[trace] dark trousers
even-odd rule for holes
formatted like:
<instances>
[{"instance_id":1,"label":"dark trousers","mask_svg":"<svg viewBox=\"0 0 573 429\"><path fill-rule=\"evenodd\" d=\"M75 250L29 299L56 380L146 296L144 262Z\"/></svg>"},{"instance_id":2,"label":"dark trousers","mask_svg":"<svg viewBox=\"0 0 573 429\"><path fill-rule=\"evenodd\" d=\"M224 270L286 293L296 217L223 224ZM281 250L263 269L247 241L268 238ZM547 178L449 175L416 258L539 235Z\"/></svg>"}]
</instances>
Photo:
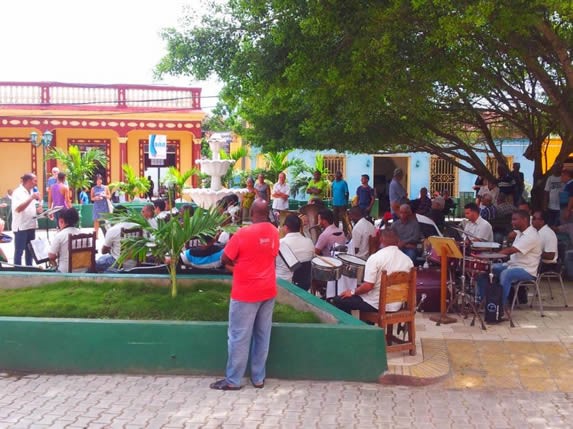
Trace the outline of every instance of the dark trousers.
<instances>
[{"instance_id":1,"label":"dark trousers","mask_svg":"<svg viewBox=\"0 0 573 429\"><path fill-rule=\"evenodd\" d=\"M35 229L27 229L29 230L14 231L14 265L22 265L22 255L25 254L25 261L27 266L32 266L32 253L28 246L29 242L35 239Z\"/></svg>"},{"instance_id":2,"label":"dark trousers","mask_svg":"<svg viewBox=\"0 0 573 429\"><path fill-rule=\"evenodd\" d=\"M333 304L338 308L346 313L350 314L352 310L357 310L365 312L378 312L378 310L369 304L364 301L360 296L354 295L347 298L338 297L333 298Z\"/></svg>"},{"instance_id":3,"label":"dark trousers","mask_svg":"<svg viewBox=\"0 0 573 429\"><path fill-rule=\"evenodd\" d=\"M547 213L548 218L546 223L550 226L556 226L560 224L560 210L556 210L548 209L546 213Z\"/></svg>"}]
</instances>

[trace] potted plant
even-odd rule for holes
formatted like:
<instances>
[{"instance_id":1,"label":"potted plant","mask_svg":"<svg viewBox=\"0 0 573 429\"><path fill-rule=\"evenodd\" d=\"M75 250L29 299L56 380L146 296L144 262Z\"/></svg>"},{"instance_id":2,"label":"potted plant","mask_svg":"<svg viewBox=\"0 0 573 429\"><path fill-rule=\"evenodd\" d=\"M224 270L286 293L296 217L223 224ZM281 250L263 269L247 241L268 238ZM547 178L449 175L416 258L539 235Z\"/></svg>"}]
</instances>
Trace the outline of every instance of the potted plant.
<instances>
[{"instance_id":1,"label":"potted plant","mask_svg":"<svg viewBox=\"0 0 573 429\"><path fill-rule=\"evenodd\" d=\"M168 220L159 219L156 229L152 227L139 211L135 211L124 214L110 216L113 222L122 221L132 222L140 225L144 232L143 236L137 237L127 237L122 242L120 257L117 262L120 266L126 259L135 257L140 258L150 254L158 261L163 261L167 264L170 277L171 294L174 298L177 294L177 267L179 263L181 253L185 248L186 244L192 239L198 239L204 242L207 237L213 237L222 229L231 232L237 227L230 225L222 227L228 220L228 215L213 209L208 210L197 208L194 214L190 215L188 211L184 211L180 216L170 216Z\"/></svg>"},{"instance_id":2,"label":"potted plant","mask_svg":"<svg viewBox=\"0 0 573 429\"><path fill-rule=\"evenodd\" d=\"M124 193L127 201L132 201L135 196L147 193L150 186L149 180L145 177L140 177L136 175L132 167L125 163L122 167L124 174L124 180L122 181L110 183L109 187L112 192L116 190Z\"/></svg>"},{"instance_id":3,"label":"potted plant","mask_svg":"<svg viewBox=\"0 0 573 429\"><path fill-rule=\"evenodd\" d=\"M66 174L66 178L72 194L72 202L77 204L78 192L85 188L91 188L92 176L99 165L106 166L108 161L106 155L102 150L91 148L82 153L78 146L71 145L67 152L60 148L54 148L48 152L47 159L54 159L60 162L64 167Z\"/></svg>"}]
</instances>

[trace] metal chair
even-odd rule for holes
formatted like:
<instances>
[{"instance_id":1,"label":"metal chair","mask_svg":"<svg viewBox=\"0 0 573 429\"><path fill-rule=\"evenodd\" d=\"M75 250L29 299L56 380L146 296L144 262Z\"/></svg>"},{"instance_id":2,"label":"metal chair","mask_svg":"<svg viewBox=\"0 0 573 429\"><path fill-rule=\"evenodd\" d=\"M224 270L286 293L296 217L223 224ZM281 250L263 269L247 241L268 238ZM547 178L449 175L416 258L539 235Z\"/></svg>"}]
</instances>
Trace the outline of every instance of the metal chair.
<instances>
[{"instance_id":1,"label":"metal chair","mask_svg":"<svg viewBox=\"0 0 573 429\"><path fill-rule=\"evenodd\" d=\"M568 307L568 305L562 275L562 265L559 261L554 264L547 264L542 262L540 265L538 274L537 278L538 288L540 283L544 280L546 281L549 291L551 301L554 299L551 286L551 280L558 280L561 288L565 307Z\"/></svg>"},{"instance_id":2,"label":"metal chair","mask_svg":"<svg viewBox=\"0 0 573 429\"><path fill-rule=\"evenodd\" d=\"M387 348L388 352L408 350L410 355L416 355L415 332L416 290L416 269L412 268L409 272L396 272L388 275L386 271L382 271L378 312L360 312L360 320L375 323L381 328L385 329L385 333ZM406 335L407 339L403 340L393 335L393 325L400 323L405 324ZM386 311L386 303L403 302L404 304L400 310L395 312L390 312Z\"/></svg>"},{"instance_id":3,"label":"metal chair","mask_svg":"<svg viewBox=\"0 0 573 429\"><path fill-rule=\"evenodd\" d=\"M124 244L124 240L137 239L143 237L143 229L139 226L128 228L122 228L120 234L122 245ZM145 261L145 255L137 255L131 254L123 261L123 268L132 268L139 265Z\"/></svg>"},{"instance_id":4,"label":"metal chair","mask_svg":"<svg viewBox=\"0 0 573 429\"><path fill-rule=\"evenodd\" d=\"M68 241L68 272L95 272L95 265L96 243L95 232L90 233L69 234Z\"/></svg>"}]
</instances>

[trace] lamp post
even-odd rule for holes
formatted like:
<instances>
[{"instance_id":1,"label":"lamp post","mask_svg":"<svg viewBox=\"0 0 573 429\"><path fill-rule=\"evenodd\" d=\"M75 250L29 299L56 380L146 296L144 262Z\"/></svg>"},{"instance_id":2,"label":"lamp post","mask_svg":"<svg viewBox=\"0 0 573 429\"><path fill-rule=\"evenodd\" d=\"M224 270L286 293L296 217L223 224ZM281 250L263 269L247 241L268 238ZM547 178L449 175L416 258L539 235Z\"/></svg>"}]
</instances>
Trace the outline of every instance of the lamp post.
<instances>
[{"instance_id":1,"label":"lamp post","mask_svg":"<svg viewBox=\"0 0 573 429\"><path fill-rule=\"evenodd\" d=\"M33 130L30 134L30 141L33 146L37 147L41 145L42 146L43 162L43 184L44 190L47 186L46 155L46 148L50 146L53 138L53 133L49 131L44 132L42 136L41 140L38 140L38 133Z\"/></svg>"}]
</instances>

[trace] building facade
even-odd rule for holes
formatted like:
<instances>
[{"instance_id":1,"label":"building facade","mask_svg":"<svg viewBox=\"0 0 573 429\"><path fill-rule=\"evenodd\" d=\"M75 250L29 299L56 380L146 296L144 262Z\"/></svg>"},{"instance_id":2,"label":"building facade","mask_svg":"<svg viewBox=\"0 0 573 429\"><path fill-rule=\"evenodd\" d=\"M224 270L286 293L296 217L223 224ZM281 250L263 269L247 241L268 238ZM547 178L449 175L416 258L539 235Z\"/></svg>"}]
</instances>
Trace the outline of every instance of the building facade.
<instances>
[{"instance_id":1,"label":"building facade","mask_svg":"<svg viewBox=\"0 0 573 429\"><path fill-rule=\"evenodd\" d=\"M16 188L23 173L32 172L38 176L40 189L44 189L43 179L44 167L49 174L56 161L44 159L44 152L56 147L66 150L73 145L78 146L82 152L94 147L101 150L107 155L107 165L98 171L104 175L106 183L123 180L122 165L129 164L139 176L150 176L154 182L156 191L168 167L173 165L181 171L186 171L196 166L194 161L200 158L201 142L201 123L205 115L201 108L201 89L197 88L144 85L122 85L72 84L49 82L0 82L0 143L2 150L0 165L0 194L5 195L8 189ZM148 151L149 134L165 135L167 139L167 159L150 159ZM30 133L37 132L40 140L46 131L50 131L53 137L50 147L34 146L30 141Z\"/></svg>"}]
</instances>

